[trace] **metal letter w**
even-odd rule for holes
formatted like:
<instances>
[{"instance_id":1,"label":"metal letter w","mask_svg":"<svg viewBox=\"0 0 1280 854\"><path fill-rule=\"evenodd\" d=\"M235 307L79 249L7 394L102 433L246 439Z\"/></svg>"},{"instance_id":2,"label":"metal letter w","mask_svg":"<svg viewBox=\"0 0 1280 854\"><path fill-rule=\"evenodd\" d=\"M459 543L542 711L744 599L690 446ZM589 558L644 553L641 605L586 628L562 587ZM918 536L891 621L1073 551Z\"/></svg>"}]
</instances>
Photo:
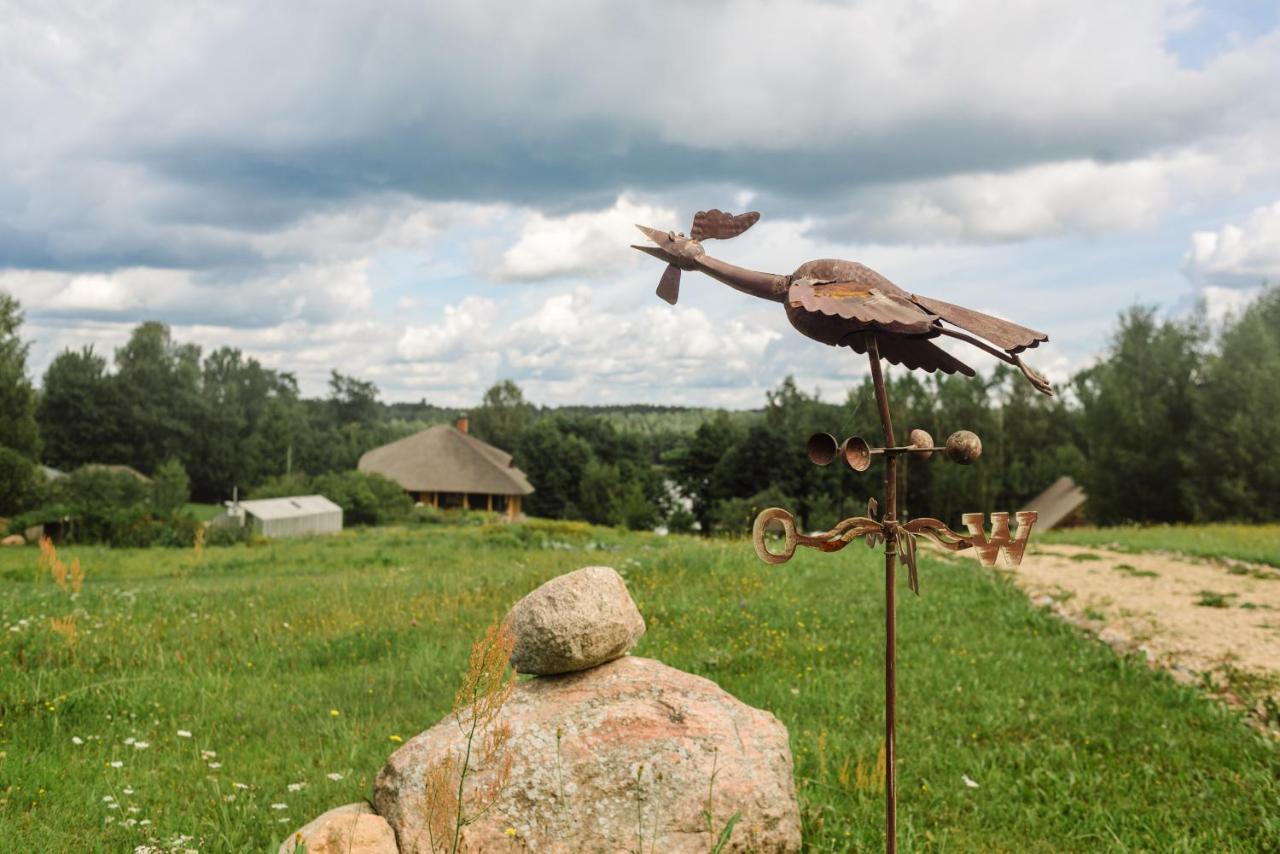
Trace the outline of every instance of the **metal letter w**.
<instances>
[{"instance_id":1,"label":"metal letter w","mask_svg":"<svg viewBox=\"0 0 1280 854\"><path fill-rule=\"evenodd\" d=\"M993 566L1003 553L1005 565L1012 568L1018 566L1022 559L1032 527L1038 518L1037 511L1018 511L1016 517L1018 527L1016 536L1011 540L1009 528L1009 513L991 513L992 529L990 540L986 536L984 529L984 513L967 513L961 519L972 535L968 539L984 566Z\"/></svg>"}]
</instances>

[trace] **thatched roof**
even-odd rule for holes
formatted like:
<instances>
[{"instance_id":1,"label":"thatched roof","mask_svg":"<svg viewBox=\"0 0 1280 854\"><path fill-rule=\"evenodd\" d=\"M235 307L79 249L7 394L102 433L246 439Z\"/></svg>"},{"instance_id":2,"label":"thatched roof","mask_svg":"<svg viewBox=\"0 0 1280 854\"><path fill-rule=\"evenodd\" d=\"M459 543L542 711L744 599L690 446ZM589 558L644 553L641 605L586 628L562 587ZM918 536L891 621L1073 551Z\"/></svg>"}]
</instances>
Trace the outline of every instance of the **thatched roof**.
<instances>
[{"instance_id":1,"label":"thatched roof","mask_svg":"<svg viewBox=\"0 0 1280 854\"><path fill-rule=\"evenodd\" d=\"M1072 518L1085 504L1087 497L1081 488L1068 476L1062 476L1044 491L1028 502L1022 509L1036 511L1040 514L1036 524L1042 530L1049 530Z\"/></svg>"},{"instance_id":2,"label":"thatched roof","mask_svg":"<svg viewBox=\"0 0 1280 854\"><path fill-rule=\"evenodd\" d=\"M416 434L367 452L359 459L358 468L362 471L378 473L395 480L407 491L509 495L526 495L534 491L522 471L512 464L510 455L448 425L437 425Z\"/></svg>"}]
</instances>

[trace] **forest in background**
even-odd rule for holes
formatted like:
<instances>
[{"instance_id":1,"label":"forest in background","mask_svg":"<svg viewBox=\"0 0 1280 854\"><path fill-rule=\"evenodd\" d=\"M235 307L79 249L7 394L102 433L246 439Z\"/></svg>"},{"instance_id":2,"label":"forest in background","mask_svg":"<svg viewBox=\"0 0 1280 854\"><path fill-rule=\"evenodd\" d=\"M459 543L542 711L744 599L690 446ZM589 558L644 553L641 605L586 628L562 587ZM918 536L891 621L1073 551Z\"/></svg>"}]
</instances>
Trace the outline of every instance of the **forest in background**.
<instances>
[{"instance_id":1,"label":"forest in background","mask_svg":"<svg viewBox=\"0 0 1280 854\"><path fill-rule=\"evenodd\" d=\"M1062 474L1073 476L1088 492L1087 515L1096 523L1276 520L1280 512L1280 292L1273 287L1215 331L1196 318L1162 319L1153 308L1135 307L1119 314L1106 353L1047 398L1034 392L1018 373L1002 368L976 379L888 371L897 432L923 427L940 444L954 430L971 429L982 438L985 453L974 466L960 467L940 459L912 464L904 501L910 513L957 521L959 513L976 508L1015 509ZM51 362L37 388L28 372L21 309L14 299L0 292L0 516L10 516L68 499L44 478L38 463L72 473L88 464L123 464L163 478L198 501L221 502L233 493L266 495L310 488L323 476L330 491L355 493L374 509L351 516L354 497L341 500L353 521L377 521L376 503L394 498L393 491L352 472L361 453L436 423L451 423L462 411L429 403L381 402L375 384L333 370L325 397L304 398L292 373L269 369L234 347L207 351L176 340L162 322L142 322L110 359L92 348L64 351ZM767 393L761 410L735 411L642 405L541 407L528 402L513 381L498 382L469 411L472 433L510 452L537 489L524 505L530 514L644 528L663 523L676 530L743 530L759 508L776 504L794 509L808 528L823 528L859 510L878 489L876 467L861 475L841 466L815 467L804 456L805 440L814 431L881 439L873 396L866 379L839 401L825 401L787 379ZM100 473L73 478L82 492L110 479Z\"/></svg>"}]
</instances>

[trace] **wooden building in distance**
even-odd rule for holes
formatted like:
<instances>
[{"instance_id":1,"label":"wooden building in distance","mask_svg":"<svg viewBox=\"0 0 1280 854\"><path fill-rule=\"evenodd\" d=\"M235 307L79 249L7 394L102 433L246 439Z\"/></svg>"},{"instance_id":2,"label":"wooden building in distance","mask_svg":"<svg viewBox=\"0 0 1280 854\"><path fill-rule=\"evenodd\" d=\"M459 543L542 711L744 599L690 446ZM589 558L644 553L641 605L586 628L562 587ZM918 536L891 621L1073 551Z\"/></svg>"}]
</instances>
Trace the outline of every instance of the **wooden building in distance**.
<instances>
[{"instance_id":1,"label":"wooden building in distance","mask_svg":"<svg viewBox=\"0 0 1280 854\"><path fill-rule=\"evenodd\" d=\"M415 501L440 508L461 508L499 512L514 521L521 513L521 499L534 491L523 472L513 465L511 455L469 435L465 416L455 426L437 425L413 435L365 453L358 462L359 470L383 475L399 483Z\"/></svg>"}]
</instances>

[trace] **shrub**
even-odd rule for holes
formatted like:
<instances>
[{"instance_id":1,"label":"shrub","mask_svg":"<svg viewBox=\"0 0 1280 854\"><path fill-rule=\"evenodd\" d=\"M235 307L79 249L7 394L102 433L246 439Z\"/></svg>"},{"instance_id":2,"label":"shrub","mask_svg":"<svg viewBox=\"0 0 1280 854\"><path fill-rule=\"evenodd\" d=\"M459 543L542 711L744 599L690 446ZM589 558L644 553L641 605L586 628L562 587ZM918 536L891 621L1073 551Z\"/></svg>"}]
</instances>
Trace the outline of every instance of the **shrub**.
<instances>
[{"instance_id":1,"label":"shrub","mask_svg":"<svg viewBox=\"0 0 1280 854\"><path fill-rule=\"evenodd\" d=\"M35 463L10 448L0 446L0 515L6 516L17 513L21 513L39 505L46 495L48 488L43 474Z\"/></svg>"},{"instance_id":2,"label":"shrub","mask_svg":"<svg viewBox=\"0 0 1280 854\"><path fill-rule=\"evenodd\" d=\"M312 485L313 490L341 506L344 512L344 524L356 524L377 525L408 517L413 508L412 501L399 485L382 475L353 470L326 474L316 477Z\"/></svg>"},{"instance_id":3,"label":"shrub","mask_svg":"<svg viewBox=\"0 0 1280 854\"><path fill-rule=\"evenodd\" d=\"M209 525L206 529L206 537L205 542L206 546L230 546L245 543L250 539L251 529L248 525L223 524L221 525Z\"/></svg>"},{"instance_id":4,"label":"shrub","mask_svg":"<svg viewBox=\"0 0 1280 854\"><path fill-rule=\"evenodd\" d=\"M92 508L124 508L144 504L150 497L150 489L148 484L129 472L115 470L99 465L85 465L56 482L54 490L59 502L77 510Z\"/></svg>"},{"instance_id":5,"label":"shrub","mask_svg":"<svg viewBox=\"0 0 1280 854\"><path fill-rule=\"evenodd\" d=\"M785 507L795 506L796 502L775 488L771 487L744 499L738 498L724 501L716 509L713 517L715 530L732 533L742 533L750 530L757 514L762 510L772 506Z\"/></svg>"}]
</instances>

